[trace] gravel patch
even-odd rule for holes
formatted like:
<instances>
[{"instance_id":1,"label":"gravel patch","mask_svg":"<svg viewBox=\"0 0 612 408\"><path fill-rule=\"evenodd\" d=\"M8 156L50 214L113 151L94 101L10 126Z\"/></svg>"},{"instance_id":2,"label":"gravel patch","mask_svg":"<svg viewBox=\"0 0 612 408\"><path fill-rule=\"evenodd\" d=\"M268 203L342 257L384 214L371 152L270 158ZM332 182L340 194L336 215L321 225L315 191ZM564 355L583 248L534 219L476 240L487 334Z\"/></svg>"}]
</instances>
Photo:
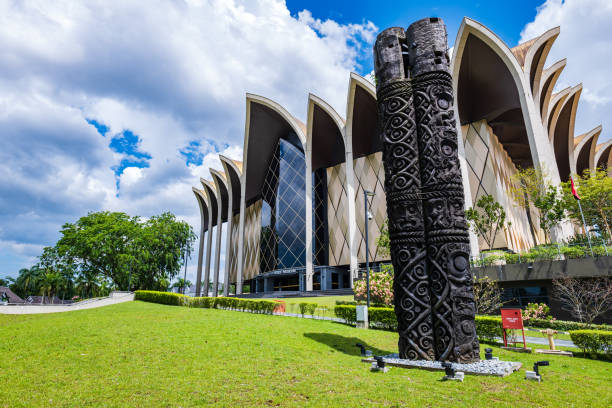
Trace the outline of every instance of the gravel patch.
<instances>
[{"instance_id":1,"label":"gravel patch","mask_svg":"<svg viewBox=\"0 0 612 408\"><path fill-rule=\"evenodd\" d=\"M474 375L484 375L505 377L520 369L523 363L515 362L496 360L481 360L481 361L467 364L459 363L453 363L453 367L456 371ZM393 354L382 357L384 361L387 365L405 368L415 368L424 369L432 371L443 371L442 362L438 361L420 360L414 360L400 359L398 354ZM375 361L372 357L367 359L362 359L363 362L371 363Z\"/></svg>"}]
</instances>

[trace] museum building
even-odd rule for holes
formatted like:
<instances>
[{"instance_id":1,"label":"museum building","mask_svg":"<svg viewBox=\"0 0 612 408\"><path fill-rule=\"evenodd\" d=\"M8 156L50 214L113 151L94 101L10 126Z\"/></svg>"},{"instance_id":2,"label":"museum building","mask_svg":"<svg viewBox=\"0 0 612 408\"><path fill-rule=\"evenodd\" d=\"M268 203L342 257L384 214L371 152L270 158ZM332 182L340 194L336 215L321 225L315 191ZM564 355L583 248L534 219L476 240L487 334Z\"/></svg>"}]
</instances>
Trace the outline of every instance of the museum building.
<instances>
[{"instance_id":1,"label":"museum building","mask_svg":"<svg viewBox=\"0 0 612 408\"><path fill-rule=\"evenodd\" d=\"M201 179L202 188L192 188L201 210L201 222L197 281L213 281L213 288L204 288L203 293L217 293L220 272L224 282L235 284L236 294L242 294L243 285L248 284L251 292L338 290L351 288L366 260L366 248L373 264L391 261L376 245L387 218L381 141L377 134L377 109L375 84L352 72L348 80L347 109L343 117L326 102L312 94L308 95L306 125L277 103L262 96L247 94L243 160L236 161L220 155L223 171L211 169L209 179ZM568 180L570 175L603 166L612 167L612 140L598 145L601 125L582 135L574 135L575 116L582 88L580 84L553 93L555 85L566 64L565 59L546 66L547 55L560 32L558 27L510 49L493 33L478 22L464 18L456 38L451 63L456 100L460 158L467 209L483 195L490 194L505 208L510 226L497 234L494 247L520 251L544 242L544 233L540 229L537 214L514 203L508 193L518 168L542 167L554 184ZM570 222L557 226L553 232L555 239L565 239L574 233ZM472 255L477 254L484 244L473 234L471 240ZM220 271L220 250L223 245L226 253L225 269ZM368 191L368 214L365 213L364 191ZM229 295L229 285L223 285L223 295ZM226 241L222 243L222 231L226 228Z\"/></svg>"}]
</instances>

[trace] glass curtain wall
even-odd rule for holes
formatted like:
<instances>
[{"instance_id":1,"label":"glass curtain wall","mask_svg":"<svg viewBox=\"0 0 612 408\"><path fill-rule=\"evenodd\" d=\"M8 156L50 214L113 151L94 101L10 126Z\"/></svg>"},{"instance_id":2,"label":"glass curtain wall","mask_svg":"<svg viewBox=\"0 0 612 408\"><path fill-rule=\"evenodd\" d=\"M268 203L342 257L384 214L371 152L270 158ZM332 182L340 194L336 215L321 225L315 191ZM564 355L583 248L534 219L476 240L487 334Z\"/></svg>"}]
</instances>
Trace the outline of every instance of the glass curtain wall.
<instances>
[{"instance_id":1,"label":"glass curtain wall","mask_svg":"<svg viewBox=\"0 0 612 408\"><path fill-rule=\"evenodd\" d=\"M274 153L266 174L262 191L261 232L260 251L260 272L265 273L273 270L305 266L305 165L304 153L298 148L287 140L280 139Z\"/></svg>"}]
</instances>

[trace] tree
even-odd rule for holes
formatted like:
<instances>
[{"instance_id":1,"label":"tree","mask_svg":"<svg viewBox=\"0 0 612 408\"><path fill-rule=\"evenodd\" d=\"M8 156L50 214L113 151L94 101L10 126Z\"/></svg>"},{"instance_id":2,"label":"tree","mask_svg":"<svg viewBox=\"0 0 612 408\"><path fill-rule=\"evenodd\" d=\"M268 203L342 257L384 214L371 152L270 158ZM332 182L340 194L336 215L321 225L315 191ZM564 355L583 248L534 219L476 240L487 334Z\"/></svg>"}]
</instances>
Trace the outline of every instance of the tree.
<instances>
[{"instance_id":1,"label":"tree","mask_svg":"<svg viewBox=\"0 0 612 408\"><path fill-rule=\"evenodd\" d=\"M551 184L545 171L540 168L529 168L520 170L512 176L513 185L510 189L510 193L514 201L520 206L526 210L528 221L532 230L534 241L536 244L536 237L533 231L533 221L531 220L530 209L532 205L535 208L538 214L540 228L544 231L546 243L550 238L550 231L552 227L560 222L565 218L564 203L561 198L557 187Z\"/></svg>"},{"instance_id":2,"label":"tree","mask_svg":"<svg viewBox=\"0 0 612 408\"><path fill-rule=\"evenodd\" d=\"M586 169L582 176L578 176L574 179L580 198L580 203L582 207L587 224L598 226L603 235L612 239L612 234L610 224L612 217L612 178L607 176L607 170L599 169L594 172ZM582 220L577 201L571 192L571 187L570 182L563 183L563 201L571 219L575 221L578 225L582 225Z\"/></svg>"},{"instance_id":3,"label":"tree","mask_svg":"<svg viewBox=\"0 0 612 408\"><path fill-rule=\"evenodd\" d=\"M62 236L56 245L61 256L65 256L74 263L79 265L80 269L95 274L100 274L108 278L118 287L123 288L127 286L128 274L127 262L129 258L128 251L129 243L134 239L138 229L138 217L131 217L126 214L117 212L94 212L82 217L74 224L68 223L64 225L61 231Z\"/></svg>"},{"instance_id":4,"label":"tree","mask_svg":"<svg viewBox=\"0 0 612 408\"><path fill-rule=\"evenodd\" d=\"M587 279L581 279L566 277L553 280L553 291L560 301L562 305L562 309L567 311L575 318L582 322L592 324L596 318L609 312L612 308L612 277L606 277Z\"/></svg>"},{"instance_id":5,"label":"tree","mask_svg":"<svg viewBox=\"0 0 612 408\"><path fill-rule=\"evenodd\" d=\"M487 277L478 278L474 277L473 288L474 297L477 314L491 314L497 312L503 304L501 297L501 292L498 283Z\"/></svg>"},{"instance_id":6,"label":"tree","mask_svg":"<svg viewBox=\"0 0 612 408\"><path fill-rule=\"evenodd\" d=\"M380 234L376 241L377 245L377 251L381 256L385 257L390 255L390 242L388 226L388 220L389 219L385 220L381 229Z\"/></svg>"},{"instance_id":7,"label":"tree","mask_svg":"<svg viewBox=\"0 0 612 408\"><path fill-rule=\"evenodd\" d=\"M468 209L465 214L468 221L472 227L485 241L489 247L489 250L493 249L496 236L499 230L510 225L505 223L506 217L506 213L503 207L490 195L482 195L476 204L476 209L472 208Z\"/></svg>"},{"instance_id":8,"label":"tree","mask_svg":"<svg viewBox=\"0 0 612 408\"><path fill-rule=\"evenodd\" d=\"M177 288L179 289L179 293L185 294L185 292L186 288L191 286L193 284L188 280L186 280L182 278L179 278L172 286L173 288Z\"/></svg>"}]
</instances>

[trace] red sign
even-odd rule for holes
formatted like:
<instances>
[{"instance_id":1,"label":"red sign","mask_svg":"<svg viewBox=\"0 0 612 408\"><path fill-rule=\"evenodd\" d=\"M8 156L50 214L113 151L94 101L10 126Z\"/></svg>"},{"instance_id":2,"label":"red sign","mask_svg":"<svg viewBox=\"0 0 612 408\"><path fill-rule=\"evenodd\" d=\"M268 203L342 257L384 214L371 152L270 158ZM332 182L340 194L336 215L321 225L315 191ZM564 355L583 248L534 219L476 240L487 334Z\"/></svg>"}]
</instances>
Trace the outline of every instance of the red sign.
<instances>
[{"instance_id":1,"label":"red sign","mask_svg":"<svg viewBox=\"0 0 612 408\"><path fill-rule=\"evenodd\" d=\"M502 325L503 329L523 329L523 324L522 320L521 309L501 309Z\"/></svg>"},{"instance_id":2,"label":"red sign","mask_svg":"<svg viewBox=\"0 0 612 408\"><path fill-rule=\"evenodd\" d=\"M526 349L526 341L524 333L524 329L522 319L521 309L501 309L502 324L504 345L507 347L508 337L506 330L521 330L523 339L523 345ZM516 344L516 338L512 337L515 341L511 340Z\"/></svg>"}]
</instances>

